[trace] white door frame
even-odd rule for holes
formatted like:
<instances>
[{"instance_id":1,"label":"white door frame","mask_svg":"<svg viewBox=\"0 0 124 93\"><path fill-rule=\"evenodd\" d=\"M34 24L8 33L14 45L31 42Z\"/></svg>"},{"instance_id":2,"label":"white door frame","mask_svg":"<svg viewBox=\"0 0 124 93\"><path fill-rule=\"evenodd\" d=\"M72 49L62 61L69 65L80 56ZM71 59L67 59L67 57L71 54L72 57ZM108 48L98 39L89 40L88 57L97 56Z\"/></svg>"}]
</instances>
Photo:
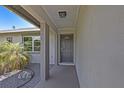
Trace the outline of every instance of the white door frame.
<instances>
[{"instance_id":1,"label":"white door frame","mask_svg":"<svg viewBox=\"0 0 124 93\"><path fill-rule=\"evenodd\" d=\"M62 31L58 33L58 65L75 65L75 41L76 37L75 39L76 34L75 36L75 31ZM73 51L74 49L73 56L73 63L61 63L60 60L60 35L62 35L63 34L73 34L73 45L74 43Z\"/></svg>"}]
</instances>

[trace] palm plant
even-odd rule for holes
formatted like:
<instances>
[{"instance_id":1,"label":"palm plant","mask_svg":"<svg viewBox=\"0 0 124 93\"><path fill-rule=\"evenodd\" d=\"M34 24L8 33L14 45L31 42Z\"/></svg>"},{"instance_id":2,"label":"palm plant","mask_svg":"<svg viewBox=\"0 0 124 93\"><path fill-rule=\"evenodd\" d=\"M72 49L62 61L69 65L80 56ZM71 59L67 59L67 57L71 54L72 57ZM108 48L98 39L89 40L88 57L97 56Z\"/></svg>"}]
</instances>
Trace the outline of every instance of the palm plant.
<instances>
[{"instance_id":1,"label":"palm plant","mask_svg":"<svg viewBox=\"0 0 124 93\"><path fill-rule=\"evenodd\" d=\"M5 73L10 72L14 70L20 70L24 68L29 62L29 58L30 59L27 52L25 52L23 46L18 43L3 42L1 43L0 44L0 75Z\"/></svg>"}]
</instances>

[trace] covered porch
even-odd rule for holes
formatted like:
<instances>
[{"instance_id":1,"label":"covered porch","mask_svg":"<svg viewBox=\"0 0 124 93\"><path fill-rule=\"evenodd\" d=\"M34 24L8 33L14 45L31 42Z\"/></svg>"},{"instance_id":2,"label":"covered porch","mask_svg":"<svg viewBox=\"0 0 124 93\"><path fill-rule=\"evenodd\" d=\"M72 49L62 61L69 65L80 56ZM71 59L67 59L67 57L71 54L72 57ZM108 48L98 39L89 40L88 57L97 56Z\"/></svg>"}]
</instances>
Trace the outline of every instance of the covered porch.
<instances>
[{"instance_id":1,"label":"covered porch","mask_svg":"<svg viewBox=\"0 0 124 93\"><path fill-rule=\"evenodd\" d=\"M40 55L40 57L36 55L37 56L33 56L32 61L34 64L35 62L40 64L40 70L39 75L40 73L40 79L39 83L35 86L36 88L47 87L52 88L50 87L57 88L55 87L62 88L78 88L79 86L79 84L75 67L75 36L76 38L75 31L75 27L74 27L76 23L78 11L79 7L77 5L76 7L74 6L66 7L65 10L73 11L71 8L74 8L74 12L75 10L74 14L76 13L75 17L72 17L72 19L68 19L69 21L73 20L73 24L68 23L67 25L61 24L59 24L60 27L57 27L49 17L50 15L46 13L49 12L50 7L40 6L18 6L14 5L12 6L4 6L6 7L17 14L18 15L30 22L36 26L40 29L41 48ZM73 43L70 43L73 45L73 49L71 53L73 54L70 62L70 57L69 59L62 62L63 59L61 57L61 39L62 35L73 35ZM55 11L53 12L56 12L58 7L55 7ZM63 7L59 7L60 9ZM60 20L64 20L62 19L60 18ZM61 27L62 25L64 27ZM71 26L73 27L68 27ZM65 55L64 57L66 57ZM63 8L64 10L64 7ZM46 9L48 10L45 10Z\"/></svg>"}]
</instances>

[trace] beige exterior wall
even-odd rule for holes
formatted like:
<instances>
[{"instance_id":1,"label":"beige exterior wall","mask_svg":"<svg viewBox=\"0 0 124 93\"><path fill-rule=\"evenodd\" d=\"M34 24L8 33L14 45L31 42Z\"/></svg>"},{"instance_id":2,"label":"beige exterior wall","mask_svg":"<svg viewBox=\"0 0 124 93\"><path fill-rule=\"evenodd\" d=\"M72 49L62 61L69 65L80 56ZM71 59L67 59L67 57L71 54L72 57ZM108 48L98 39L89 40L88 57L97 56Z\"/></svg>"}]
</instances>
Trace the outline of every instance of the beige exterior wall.
<instances>
[{"instance_id":1,"label":"beige exterior wall","mask_svg":"<svg viewBox=\"0 0 124 93\"><path fill-rule=\"evenodd\" d=\"M124 87L124 6L85 6L85 8L82 6L81 5L79 16L77 30L76 50L76 67L80 83L80 87Z\"/></svg>"},{"instance_id":2,"label":"beige exterior wall","mask_svg":"<svg viewBox=\"0 0 124 93\"><path fill-rule=\"evenodd\" d=\"M14 33L16 34L0 34L0 41L6 41L7 36L8 37L12 37L13 38L13 42L18 43L16 42L21 42L22 44L22 35L18 33Z\"/></svg>"}]
</instances>

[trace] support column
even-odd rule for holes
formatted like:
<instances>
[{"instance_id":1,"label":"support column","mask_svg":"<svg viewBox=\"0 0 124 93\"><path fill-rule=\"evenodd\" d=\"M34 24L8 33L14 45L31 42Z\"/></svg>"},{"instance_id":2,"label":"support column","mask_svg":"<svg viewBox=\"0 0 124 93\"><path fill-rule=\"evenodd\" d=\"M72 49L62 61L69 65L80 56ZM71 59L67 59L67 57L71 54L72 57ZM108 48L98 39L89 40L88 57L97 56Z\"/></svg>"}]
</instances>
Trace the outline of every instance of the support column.
<instances>
[{"instance_id":1,"label":"support column","mask_svg":"<svg viewBox=\"0 0 124 93\"><path fill-rule=\"evenodd\" d=\"M55 65L58 65L58 33L56 31L55 40L55 48L56 46L55 51L55 58L56 60Z\"/></svg>"},{"instance_id":2,"label":"support column","mask_svg":"<svg viewBox=\"0 0 124 93\"><path fill-rule=\"evenodd\" d=\"M47 23L41 23L40 27L41 31L40 30L41 42L41 65L40 63L41 67L41 79L44 80L48 80L49 76L49 27Z\"/></svg>"}]
</instances>

